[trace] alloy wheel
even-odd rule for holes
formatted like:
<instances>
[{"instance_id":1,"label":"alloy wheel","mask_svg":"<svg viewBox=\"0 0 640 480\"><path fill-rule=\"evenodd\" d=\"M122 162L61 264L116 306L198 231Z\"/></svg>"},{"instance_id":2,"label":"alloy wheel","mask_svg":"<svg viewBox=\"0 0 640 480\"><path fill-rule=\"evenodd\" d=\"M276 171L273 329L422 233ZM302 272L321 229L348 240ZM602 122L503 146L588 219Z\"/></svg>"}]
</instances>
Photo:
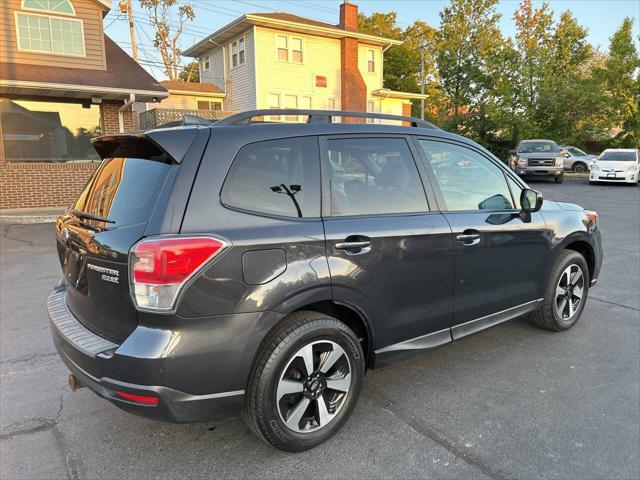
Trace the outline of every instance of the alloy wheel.
<instances>
[{"instance_id":1,"label":"alloy wheel","mask_svg":"<svg viewBox=\"0 0 640 480\"><path fill-rule=\"evenodd\" d=\"M581 163L574 165L574 169L573 167L574 173L585 173L587 170L585 165Z\"/></svg>"},{"instance_id":2,"label":"alloy wheel","mask_svg":"<svg viewBox=\"0 0 640 480\"><path fill-rule=\"evenodd\" d=\"M276 401L278 414L287 427L297 433L310 433L325 427L335 419L346 402L351 386L351 377L352 367L348 356L340 345L330 340L322 340L310 343L298 350L288 361L279 378L276 393Z\"/></svg>"},{"instance_id":3,"label":"alloy wheel","mask_svg":"<svg viewBox=\"0 0 640 480\"><path fill-rule=\"evenodd\" d=\"M572 319L580 307L584 294L584 286L585 278L581 269L577 264L572 264L565 269L560 277L556 289L556 294L554 303L557 315L564 321Z\"/></svg>"}]
</instances>

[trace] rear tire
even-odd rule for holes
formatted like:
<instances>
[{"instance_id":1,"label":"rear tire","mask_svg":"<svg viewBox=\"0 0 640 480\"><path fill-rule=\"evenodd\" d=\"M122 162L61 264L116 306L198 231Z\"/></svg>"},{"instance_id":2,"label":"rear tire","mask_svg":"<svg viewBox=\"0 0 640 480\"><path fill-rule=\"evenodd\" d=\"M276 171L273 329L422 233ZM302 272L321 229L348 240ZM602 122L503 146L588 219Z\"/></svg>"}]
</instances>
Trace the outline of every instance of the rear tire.
<instances>
[{"instance_id":1,"label":"rear tire","mask_svg":"<svg viewBox=\"0 0 640 480\"><path fill-rule=\"evenodd\" d=\"M538 327L553 331L562 331L571 328L578 320L583 310L587 300L590 278L586 261L582 255L572 250L564 250L559 255L551 270L542 305L540 309L529 314L529 319Z\"/></svg>"},{"instance_id":2,"label":"rear tire","mask_svg":"<svg viewBox=\"0 0 640 480\"><path fill-rule=\"evenodd\" d=\"M364 373L364 355L358 338L345 324L325 314L309 311L299 311L290 315L267 336L257 356L249 378L243 416L250 429L267 443L279 449L292 452L307 450L325 441L337 432L348 419L359 397Z\"/></svg>"}]
</instances>

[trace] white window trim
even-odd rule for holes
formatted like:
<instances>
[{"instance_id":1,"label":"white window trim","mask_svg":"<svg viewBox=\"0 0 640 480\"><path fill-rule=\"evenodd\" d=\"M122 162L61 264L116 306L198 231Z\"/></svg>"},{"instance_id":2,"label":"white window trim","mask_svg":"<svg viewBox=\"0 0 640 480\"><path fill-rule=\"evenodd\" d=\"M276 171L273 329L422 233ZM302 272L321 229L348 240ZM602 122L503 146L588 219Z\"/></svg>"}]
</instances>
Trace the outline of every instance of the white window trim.
<instances>
[{"instance_id":1,"label":"white window trim","mask_svg":"<svg viewBox=\"0 0 640 480\"><path fill-rule=\"evenodd\" d=\"M305 65L306 61L305 48L305 39L300 36L281 34L283 33L277 33L273 35L275 40L274 45L274 49L275 61L281 63L300 65ZM297 62L293 61L293 56L292 39L300 40L301 44L302 51L302 62ZM279 59L278 54L279 49L277 39L279 37L283 37L287 38L287 60L283 60Z\"/></svg>"},{"instance_id":2,"label":"white window trim","mask_svg":"<svg viewBox=\"0 0 640 480\"><path fill-rule=\"evenodd\" d=\"M61 15L69 17L76 17L76 12L72 2L68 1L69 5L71 6L72 12L71 14L62 12L58 12L50 10L40 9L29 7L25 7L25 0L21 0L21 9L26 11L35 12L43 12L55 15Z\"/></svg>"},{"instance_id":3,"label":"white window trim","mask_svg":"<svg viewBox=\"0 0 640 480\"><path fill-rule=\"evenodd\" d=\"M229 66L231 70L238 68L241 66L246 64L247 60L247 46L246 35L242 35L229 42L228 46L229 54ZM233 44L238 42L238 63L235 67L233 64ZM240 63L240 49L239 47L241 38L243 41L244 61Z\"/></svg>"},{"instance_id":4,"label":"white window trim","mask_svg":"<svg viewBox=\"0 0 640 480\"><path fill-rule=\"evenodd\" d=\"M312 110L314 107L313 103L314 97L313 93L309 93L303 92L303 93L291 91L268 91L266 96L267 104L267 108L272 108L268 101L271 95L278 96L279 109L284 109L288 108L283 105L285 96L295 96L296 98L297 109L302 109L301 104L301 100L304 96L310 98L311 102L311 106ZM279 121L286 123L296 123L299 121L299 117L295 120L287 120L285 115L280 115L281 119ZM338 110L340 110L338 106L338 100L336 96L332 96L332 98L336 99L336 105ZM317 106L314 108L318 108Z\"/></svg>"},{"instance_id":5,"label":"white window trim","mask_svg":"<svg viewBox=\"0 0 640 480\"><path fill-rule=\"evenodd\" d=\"M377 73L377 66L376 51L373 49L367 49L366 64L366 70L367 74L374 75ZM373 51L373 71L369 71L369 61L370 63L369 57L369 53Z\"/></svg>"},{"instance_id":6,"label":"white window trim","mask_svg":"<svg viewBox=\"0 0 640 480\"><path fill-rule=\"evenodd\" d=\"M42 14L37 14L29 12L23 12L15 11L14 15L16 34L17 50L23 52L36 53L46 55L54 55L67 57L86 58L86 49L83 20L75 18L61 18L61 20L76 22L80 23L80 28L82 43L83 54L65 53L33 49L22 48L20 45L18 16L20 15L42 17L49 19L57 19L58 17L52 15ZM53 43L51 37L49 42Z\"/></svg>"},{"instance_id":7,"label":"white window trim","mask_svg":"<svg viewBox=\"0 0 640 480\"><path fill-rule=\"evenodd\" d=\"M223 101L222 99L210 98L200 98L196 97L195 100L196 110L198 110L198 102L207 102L208 104L215 103L219 103L221 106L221 110L223 110L224 106ZM209 109L206 111L215 111L217 110L213 110Z\"/></svg>"},{"instance_id":8,"label":"white window trim","mask_svg":"<svg viewBox=\"0 0 640 480\"><path fill-rule=\"evenodd\" d=\"M202 58L202 64L203 72L209 71L211 68L211 55L204 55ZM205 67L206 63L207 60L209 62L209 66L207 67ZM206 61L204 60L207 59Z\"/></svg>"}]
</instances>

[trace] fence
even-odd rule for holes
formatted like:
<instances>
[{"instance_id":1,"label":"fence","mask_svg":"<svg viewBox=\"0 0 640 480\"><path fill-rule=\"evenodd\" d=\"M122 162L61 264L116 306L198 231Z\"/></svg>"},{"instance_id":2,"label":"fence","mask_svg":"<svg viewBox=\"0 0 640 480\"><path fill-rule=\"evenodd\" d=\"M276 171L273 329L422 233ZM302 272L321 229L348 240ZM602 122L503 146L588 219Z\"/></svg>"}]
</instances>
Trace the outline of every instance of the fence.
<instances>
[{"instance_id":1,"label":"fence","mask_svg":"<svg viewBox=\"0 0 640 480\"><path fill-rule=\"evenodd\" d=\"M216 121L231 115L234 112L215 110L194 110L174 109L157 108L141 112L137 115L134 114L134 124L138 123L135 127L140 130L152 129L166 123L179 121L183 119L185 115L192 115L200 117L207 120Z\"/></svg>"}]
</instances>

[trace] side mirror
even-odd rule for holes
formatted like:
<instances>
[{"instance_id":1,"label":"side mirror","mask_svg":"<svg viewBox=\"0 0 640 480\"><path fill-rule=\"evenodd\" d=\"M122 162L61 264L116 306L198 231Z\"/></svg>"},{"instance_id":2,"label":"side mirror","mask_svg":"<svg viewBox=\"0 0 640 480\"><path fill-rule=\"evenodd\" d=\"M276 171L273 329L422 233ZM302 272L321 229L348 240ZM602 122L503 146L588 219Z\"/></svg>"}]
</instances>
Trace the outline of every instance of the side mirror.
<instances>
[{"instance_id":1,"label":"side mirror","mask_svg":"<svg viewBox=\"0 0 640 480\"><path fill-rule=\"evenodd\" d=\"M522 211L526 213L531 213L539 211L541 209L543 202L543 197L541 193L537 191L530 189L523 189L520 198L520 202L522 207Z\"/></svg>"}]
</instances>

